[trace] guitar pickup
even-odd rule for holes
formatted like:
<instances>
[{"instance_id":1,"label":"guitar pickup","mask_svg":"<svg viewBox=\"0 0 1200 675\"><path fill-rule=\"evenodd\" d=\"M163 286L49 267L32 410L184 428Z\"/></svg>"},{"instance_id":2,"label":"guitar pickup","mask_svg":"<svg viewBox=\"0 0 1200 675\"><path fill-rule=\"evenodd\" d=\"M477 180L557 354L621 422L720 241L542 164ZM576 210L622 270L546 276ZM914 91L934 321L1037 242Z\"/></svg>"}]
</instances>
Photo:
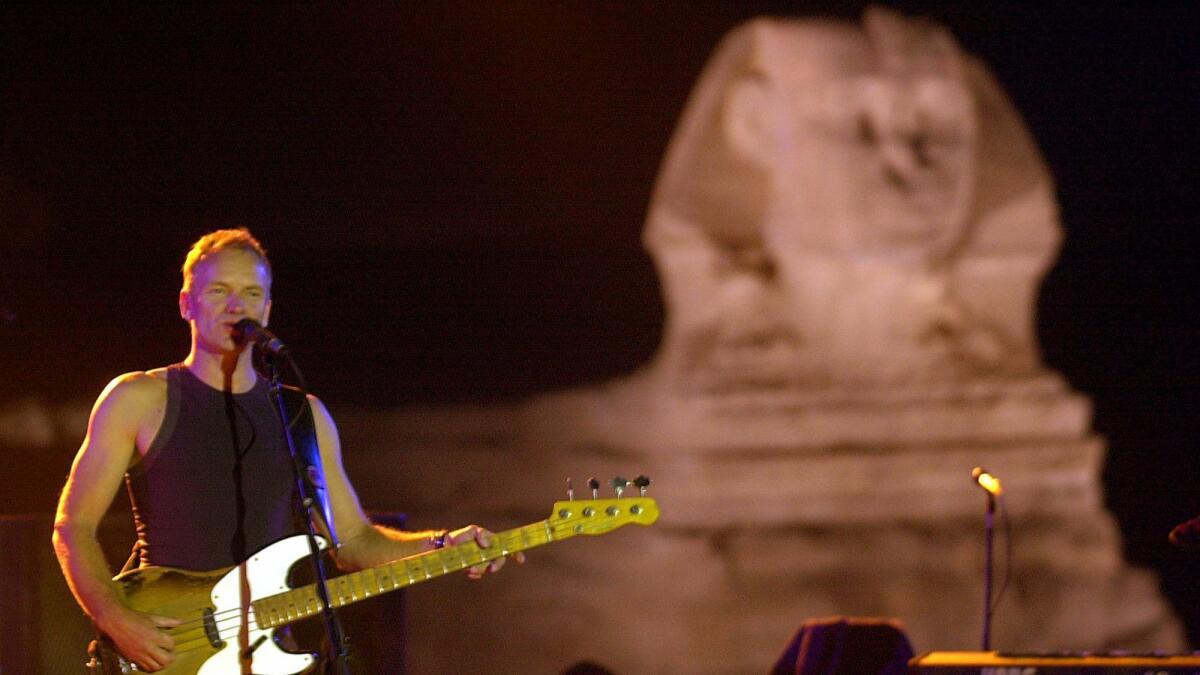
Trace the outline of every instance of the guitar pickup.
<instances>
[{"instance_id":1,"label":"guitar pickup","mask_svg":"<svg viewBox=\"0 0 1200 675\"><path fill-rule=\"evenodd\" d=\"M213 648L218 649L224 647L225 643L220 636L217 628L213 608L207 607L202 610L204 631L208 640Z\"/></svg>"}]
</instances>

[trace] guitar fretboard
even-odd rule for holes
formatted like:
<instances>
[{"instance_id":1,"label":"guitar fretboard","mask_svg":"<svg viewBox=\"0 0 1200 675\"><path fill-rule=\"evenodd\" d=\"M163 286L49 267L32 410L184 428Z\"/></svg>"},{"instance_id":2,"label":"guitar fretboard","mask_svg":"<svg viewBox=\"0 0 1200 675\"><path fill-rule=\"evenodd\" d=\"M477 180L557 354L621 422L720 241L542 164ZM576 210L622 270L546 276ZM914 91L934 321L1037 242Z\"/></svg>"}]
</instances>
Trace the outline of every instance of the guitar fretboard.
<instances>
[{"instance_id":1,"label":"guitar fretboard","mask_svg":"<svg viewBox=\"0 0 1200 675\"><path fill-rule=\"evenodd\" d=\"M350 573L328 580L327 588L331 606L336 608L495 560L506 555L574 536L577 529L562 524L552 525L548 519L540 522L494 534L490 546L485 549L472 542L465 543L400 559L387 564ZM322 606L317 591L317 584L313 583L276 595L262 598L252 604L259 628L273 628L320 614Z\"/></svg>"}]
</instances>

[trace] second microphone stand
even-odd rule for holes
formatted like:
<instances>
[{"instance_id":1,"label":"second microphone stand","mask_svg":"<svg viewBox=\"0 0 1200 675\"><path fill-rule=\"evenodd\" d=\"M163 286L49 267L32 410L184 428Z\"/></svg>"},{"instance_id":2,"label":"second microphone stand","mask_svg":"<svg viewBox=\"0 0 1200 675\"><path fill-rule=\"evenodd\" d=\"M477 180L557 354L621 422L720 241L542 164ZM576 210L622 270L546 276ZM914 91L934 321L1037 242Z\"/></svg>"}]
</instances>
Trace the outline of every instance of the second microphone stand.
<instances>
[{"instance_id":1,"label":"second microphone stand","mask_svg":"<svg viewBox=\"0 0 1200 675\"><path fill-rule=\"evenodd\" d=\"M996 505L996 497L989 489L986 493L987 504L985 518L985 544L983 617L981 647L981 651L990 651L990 640L992 609L993 561L994 524Z\"/></svg>"}]
</instances>

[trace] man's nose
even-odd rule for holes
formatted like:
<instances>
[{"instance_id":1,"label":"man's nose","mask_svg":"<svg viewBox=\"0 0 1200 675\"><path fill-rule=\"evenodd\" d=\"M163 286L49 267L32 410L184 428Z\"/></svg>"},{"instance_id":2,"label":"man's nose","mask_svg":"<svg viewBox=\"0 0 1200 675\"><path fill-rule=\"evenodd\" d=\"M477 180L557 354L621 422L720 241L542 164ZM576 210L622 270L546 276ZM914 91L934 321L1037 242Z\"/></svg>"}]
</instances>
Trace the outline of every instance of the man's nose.
<instances>
[{"instance_id":1,"label":"man's nose","mask_svg":"<svg viewBox=\"0 0 1200 675\"><path fill-rule=\"evenodd\" d=\"M231 294L227 301L227 312L240 312L244 311L244 302L242 298L236 294Z\"/></svg>"}]
</instances>

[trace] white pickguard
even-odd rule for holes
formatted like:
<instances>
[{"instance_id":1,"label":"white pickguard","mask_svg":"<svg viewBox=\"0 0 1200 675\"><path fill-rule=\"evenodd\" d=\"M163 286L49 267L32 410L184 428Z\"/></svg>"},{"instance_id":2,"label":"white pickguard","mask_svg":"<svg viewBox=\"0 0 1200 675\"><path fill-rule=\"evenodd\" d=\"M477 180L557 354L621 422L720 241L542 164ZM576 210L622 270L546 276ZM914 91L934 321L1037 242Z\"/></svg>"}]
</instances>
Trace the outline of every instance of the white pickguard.
<instances>
[{"instance_id":1,"label":"white pickguard","mask_svg":"<svg viewBox=\"0 0 1200 675\"><path fill-rule=\"evenodd\" d=\"M295 535L272 544L258 552L244 563L227 573L213 588L211 595L221 639L225 641L225 646L205 662L196 675L237 675L243 672L238 658L240 621L238 617L241 605L240 595L241 575L245 574L251 602L287 591L286 578L290 567L298 560L310 554L306 535ZM278 648L272 637L273 629L259 630L252 607L248 609L248 629L246 645L258 645L252 655L252 672L256 675L290 675L298 673L311 666L315 660L314 655L290 653ZM324 538L317 537L318 547L323 550L329 546Z\"/></svg>"}]
</instances>

